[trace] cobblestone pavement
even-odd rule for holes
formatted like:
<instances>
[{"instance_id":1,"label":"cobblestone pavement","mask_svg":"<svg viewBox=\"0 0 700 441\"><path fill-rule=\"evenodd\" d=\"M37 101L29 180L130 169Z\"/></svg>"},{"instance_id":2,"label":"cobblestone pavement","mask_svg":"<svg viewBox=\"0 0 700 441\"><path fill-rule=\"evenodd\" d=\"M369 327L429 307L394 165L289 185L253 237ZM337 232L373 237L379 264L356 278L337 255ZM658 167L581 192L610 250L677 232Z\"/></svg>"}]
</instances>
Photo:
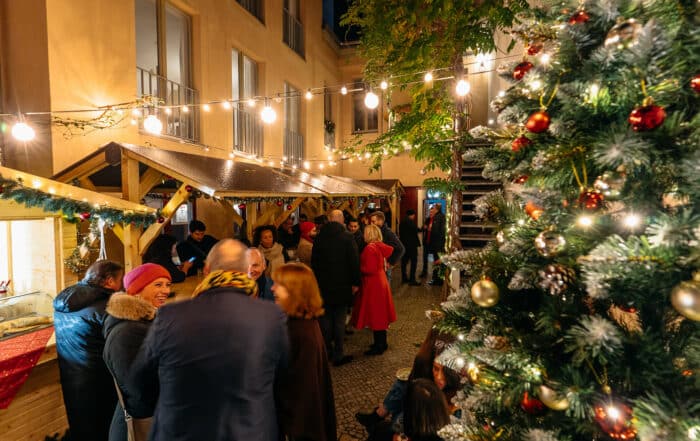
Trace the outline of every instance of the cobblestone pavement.
<instances>
[{"instance_id":1,"label":"cobblestone pavement","mask_svg":"<svg viewBox=\"0 0 700 441\"><path fill-rule=\"evenodd\" d=\"M411 366L418 347L425 337L431 325L425 314L425 309L432 309L440 303L442 294L441 288L426 285L415 287L404 285L399 286L400 273L394 273L392 285L397 316L397 322L392 324L388 332L389 349L382 356L366 356L362 354L372 342L372 333L368 330L357 331L346 337L345 353L354 356L355 360L347 365L332 368L332 375L335 397L339 440L344 441L365 440L367 436L366 429L355 420L354 414L359 411L369 411L380 402L394 380L397 369Z\"/></svg>"}]
</instances>

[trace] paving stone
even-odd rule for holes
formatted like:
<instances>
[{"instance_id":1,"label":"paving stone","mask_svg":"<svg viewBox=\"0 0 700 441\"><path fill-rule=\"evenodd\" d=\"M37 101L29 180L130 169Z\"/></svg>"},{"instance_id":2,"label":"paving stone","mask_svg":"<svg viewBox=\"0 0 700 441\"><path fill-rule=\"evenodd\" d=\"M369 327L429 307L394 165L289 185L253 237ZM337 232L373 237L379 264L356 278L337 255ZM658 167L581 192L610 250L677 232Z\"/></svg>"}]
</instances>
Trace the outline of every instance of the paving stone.
<instances>
[{"instance_id":1,"label":"paving stone","mask_svg":"<svg viewBox=\"0 0 700 441\"><path fill-rule=\"evenodd\" d=\"M368 330L355 331L353 335L346 336L345 353L356 357L352 362L343 366L331 368L335 397L339 440L344 441L366 440L367 433L363 426L357 422L354 416L357 411L368 412L380 403L394 380L396 372L399 368L410 367L420 344L428 333L430 322L425 315L425 310L435 308L442 300L442 289L426 285L415 287L399 284L400 274L394 273L392 286L395 306L397 313L397 322L393 323L388 332L388 342L389 348L382 356L366 356L362 354L372 342L372 332Z\"/></svg>"}]
</instances>

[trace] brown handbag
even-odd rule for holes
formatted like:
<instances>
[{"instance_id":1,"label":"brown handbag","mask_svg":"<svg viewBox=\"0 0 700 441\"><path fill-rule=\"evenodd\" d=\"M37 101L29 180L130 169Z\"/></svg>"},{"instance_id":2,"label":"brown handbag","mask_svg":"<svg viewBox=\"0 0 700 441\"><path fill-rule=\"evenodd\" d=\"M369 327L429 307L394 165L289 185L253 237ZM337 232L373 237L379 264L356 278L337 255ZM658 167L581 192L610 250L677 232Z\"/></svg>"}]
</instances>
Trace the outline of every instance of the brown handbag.
<instances>
[{"instance_id":1,"label":"brown handbag","mask_svg":"<svg viewBox=\"0 0 700 441\"><path fill-rule=\"evenodd\" d=\"M113 378L114 382L120 404L123 410L127 431L127 441L147 441L152 423L152 417L144 418L133 418L126 409L120 388L114 377Z\"/></svg>"}]
</instances>

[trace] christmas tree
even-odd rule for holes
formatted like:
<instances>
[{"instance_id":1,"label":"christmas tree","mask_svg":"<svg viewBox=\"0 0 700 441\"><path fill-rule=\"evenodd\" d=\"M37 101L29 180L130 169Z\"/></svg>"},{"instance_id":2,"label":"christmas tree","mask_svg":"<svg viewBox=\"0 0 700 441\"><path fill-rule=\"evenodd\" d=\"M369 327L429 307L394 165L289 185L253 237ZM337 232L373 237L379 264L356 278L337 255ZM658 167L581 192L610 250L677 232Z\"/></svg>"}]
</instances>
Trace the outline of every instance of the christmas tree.
<instances>
[{"instance_id":1,"label":"christmas tree","mask_svg":"<svg viewBox=\"0 0 700 441\"><path fill-rule=\"evenodd\" d=\"M504 190L484 196L475 207L484 221L498 224L498 239L484 249L456 251L442 260L462 272L465 286L448 297L439 327L458 336L446 359L451 366L463 372L466 382L454 401L463 409L460 422L445 427L440 434L447 440L524 440L528 441L603 440L700 440L700 169L700 3L696 0L604 0L578 2L554 1L521 14L513 33L525 46L524 58L500 69L512 85L491 104L499 111L499 130L477 127L470 132L473 137L490 140L490 146L469 151L464 160L483 164L485 177L504 182Z\"/></svg>"}]
</instances>

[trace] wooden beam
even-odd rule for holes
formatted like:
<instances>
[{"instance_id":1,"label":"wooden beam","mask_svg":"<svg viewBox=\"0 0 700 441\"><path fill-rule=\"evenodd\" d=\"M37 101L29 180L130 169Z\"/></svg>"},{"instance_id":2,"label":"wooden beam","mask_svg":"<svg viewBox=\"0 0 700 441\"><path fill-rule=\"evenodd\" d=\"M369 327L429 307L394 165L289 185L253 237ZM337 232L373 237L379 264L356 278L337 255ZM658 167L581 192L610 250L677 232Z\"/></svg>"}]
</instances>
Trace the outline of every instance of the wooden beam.
<instances>
[{"instance_id":1,"label":"wooden beam","mask_svg":"<svg viewBox=\"0 0 700 441\"><path fill-rule=\"evenodd\" d=\"M97 172L110 165L107 161L104 153L95 156L86 160L67 172L58 176L57 179L62 182L70 183L74 180L80 180L81 178L88 177Z\"/></svg>"},{"instance_id":2,"label":"wooden beam","mask_svg":"<svg viewBox=\"0 0 700 441\"><path fill-rule=\"evenodd\" d=\"M233 217L233 221L240 226L246 221L237 213L233 207L232 203L224 199L219 199L218 201L227 212Z\"/></svg>"},{"instance_id":3,"label":"wooden beam","mask_svg":"<svg viewBox=\"0 0 700 441\"><path fill-rule=\"evenodd\" d=\"M139 202L139 163L137 160L130 158L126 155L122 153L121 168L122 190L123 199L134 202ZM125 273L141 264L142 260L139 251L139 238L142 229L128 223L124 228L123 238L122 242L124 246L124 263Z\"/></svg>"},{"instance_id":4,"label":"wooden beam","mask_svg":"<svg viewBox=\"0 0 700 441\"><path fill-rule=\"evenodd\" d=\"M161 212L163 216L166 220L171 218L179 206L186 202L189 199L190 193L186 191L187 184L182 184L178 190L163 208ZM142 256L153 241L161 232L166 222L160 223L157 222L150 225L142 234L138 241L138 251L140 256Z\"/></svg>"},{"instance_id":5,"label":"wooden beam","mask_svg":"<svg viewBox=\"0 0 700 441\"><path fill-rule=\"evenodd\" d=\"M163 173L151 167L150 166L140 178L139 187L139 200L143 199L148 192L157 184L161 181L164 175Z\"/></svg>"},{"instance_id":6,"label":"wooden beam","mask_svg":"<svg viewBox=\"0 0 700 441\"><path fill-rule=\"evenodd\" d=\"M286 220L291 214L306 198L302 197L298 197L293 201L291 205L291 209L285 209L285 211L279 216L275 219L274 224L277 228L284 220Z\"/></svg>"},{"instance_id":7,"label":"wooden beam","mask_svg":"<svg viewBox=\"0 0 700 441\"><path fill-rule=\"evenodd\" d=\"M116 237L122 242L122 245L124 242L124 230L121 224L114 224L111 228Z\"/></svg>"},{"instance_id":8,"label":"wooden beam","mask_svg":"<svg viewBox=\"0 0 700 441\"><path fill-rule=\"evenodd\" d=\"M97 191L96 187L92 181L88 176L85 176L79 179L80 187L91 191Z\"/></svg>"},{"instance_id":9,"label":"wooden beam","mask_svg":"<svg viewBox=\"0 0 700 441\"><path fill-rule=\"evenodd\" d=\"M258 215L257 222L256 226L265 225L273 223L280 208L273 203L266 203L267 207L262 213Z\"/></svg>"}]
</instances>

